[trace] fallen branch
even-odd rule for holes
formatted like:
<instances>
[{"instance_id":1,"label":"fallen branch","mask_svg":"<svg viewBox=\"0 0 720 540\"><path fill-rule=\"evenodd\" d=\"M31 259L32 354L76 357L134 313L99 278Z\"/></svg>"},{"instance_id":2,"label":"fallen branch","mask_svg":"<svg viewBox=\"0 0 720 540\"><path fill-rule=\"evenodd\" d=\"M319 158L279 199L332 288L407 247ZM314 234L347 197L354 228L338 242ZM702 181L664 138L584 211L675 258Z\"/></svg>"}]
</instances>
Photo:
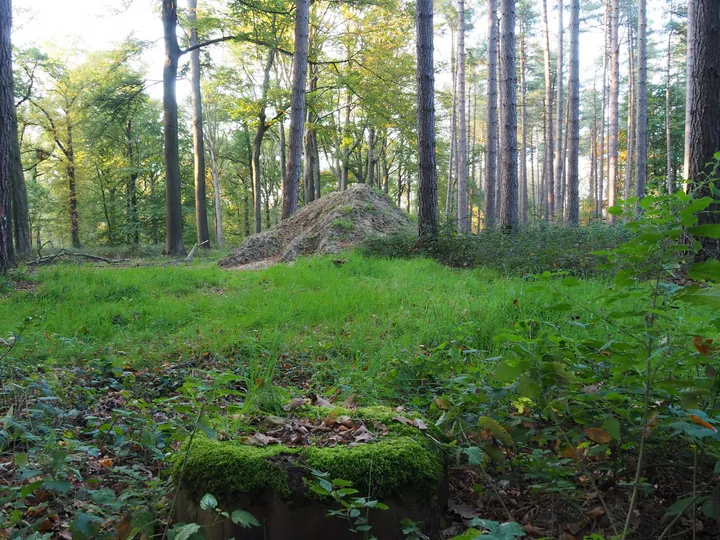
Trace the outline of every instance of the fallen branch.
<instances>
[{"instance_id":1,"label":"fallen branch","mask_svg":"<svg viewBox=\"0 0 720 540\"><path fill-rule=\"evenodd\" d=\"M90 260L104 262L110 264L114 264L131 260L129 259L110 259L103 257L86 253L68 251L63 249L53 254L45 256L39 256L36 260L31 262L30 265L37 266L53 263L56 259L67 256L82 258Z\"/></svg>"},{"instance_id":2,"label":"fallen branch","mask_svg":"<svg viewBox=\"0 0 720 540\"><path fill-rule=\"evenodd\" d=\"M191 262L195 253L198 248L204 245L209 243L209 239L200 243L196 243L189 253L185 258L186 262Z\"/></svg>"}]
</instances>

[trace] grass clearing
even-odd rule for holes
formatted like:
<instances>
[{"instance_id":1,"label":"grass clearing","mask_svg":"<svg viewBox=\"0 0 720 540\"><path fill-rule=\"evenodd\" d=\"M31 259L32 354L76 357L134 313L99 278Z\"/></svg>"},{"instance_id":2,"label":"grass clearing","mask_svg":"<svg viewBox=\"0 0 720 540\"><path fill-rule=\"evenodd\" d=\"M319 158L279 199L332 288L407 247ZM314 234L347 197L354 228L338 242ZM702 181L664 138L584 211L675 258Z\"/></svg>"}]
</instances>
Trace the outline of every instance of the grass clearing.
<instances>
[{"instance_id":1,"label":"grass clearing","mask_svg":"<svg viewBox=\"0 0 720 540\"><path fill-rule=\"evenodd\" d=\"M117 366L151 367L168 362L176 364L212 356L227 365L281 358L317 364L314 376L328 386L343 386L350 392L368 391L367 376L386 372L393 363L407 363L452 339L473 350L475 358L494 357L497 352L491 337L517 319L519 307L525 317L534 317L546 310L550 297L527 292L527 280L501 277L496 271L481 268L466 270L450 269L430 260L379 260L351 254L344 258L324 257L300 260L292 265L278 265L261 271L227 272L207 262L184 266L151 266L124 268L66 265L40 269L32 278L40 283L34 291L14 294L0 300L0 317L3 334L18 332L28 316L35 320L25 329L13 354L25 365L70 365L99 357ZM603 281L585 281L578 297L589 299L603 294ZM371 393L383 393L377 387Z\"/></svg>"}]
</instances>

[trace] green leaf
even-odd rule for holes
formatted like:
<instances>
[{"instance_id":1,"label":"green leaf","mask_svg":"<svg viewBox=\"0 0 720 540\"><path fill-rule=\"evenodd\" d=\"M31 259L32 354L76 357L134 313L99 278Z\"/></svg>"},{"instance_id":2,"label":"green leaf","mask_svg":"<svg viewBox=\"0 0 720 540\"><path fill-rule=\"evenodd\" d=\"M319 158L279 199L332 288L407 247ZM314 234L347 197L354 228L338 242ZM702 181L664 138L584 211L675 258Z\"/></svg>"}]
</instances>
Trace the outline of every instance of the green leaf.
<instances>
[{"instance_id":1,"label":"green leaf","mask_svg":"<svg viewBox=\"0 0 720 540\"><path fill-rule=\"evenodd\" d=\"M695 236L710 238L715 239L720 239L720 224L706 224L688 228L688 232Z\"/></svg>"},{"instance_id":2,"label":"green leaf","mask_svg":"<svg viewBox=\"0 0 720 540\"><path fill-rule=\"evenodd\" d=\"M150 538L154 535L154 530L155 518L153 513L146 508L141 508L134 512L131 519L131 524L132 528L143 536Z\"/></svg>"},{"instance_id":3,"label":"green leaf","mask_svg":"<svg viewBox=\"0 0 720 540\"><path fill-rule=\"evenodd\" d=\"M72 490L74 488L70 482L62 480L60 481L48 480L43 481L43 488L60 493L66 493Z\"/></svg>"},{"instance_id":4,"label":"green leaf","mask_svg":"<svg viewBox=\"0 0 720 540\"><path fill-rule=\"evenodd\" d=\"M93 538L99 529L100 525L104 522L104 520L94 515L82 512L76 514L75 519L72 524L73 538Z\"/></svg>"},{"instance_id":5,"label":"green leaf","mask_svg":"<svg viewBox=\"0 0 720 540\"><path fill-rule=\"evenodd\" d=\"M481 448L477 447L468 447L462 451L468 456L468 461L470 465L479 465L483 463L484 453Z\"/></svg>"},{"instance_id":6,"label":"green leaf","mask_svg":"<svg viewBox=\"0 0 720 540\"><path fill-rule=\"evenodd\" d=\"M217 507L218 502L216 498L211 494L207 492L202 498L200 502L200 506L203 510L214 509Z\"/></svg>"},{"instance_id":7,"label":"green leaf","mask_svg":"<svg viewBox=\"0 0 720 540\"><path fill-rule=\"evenodd\" d=\"M200 525L195 523L185 524L175 524L172 529L173 535L172 540L189 540L195 536L201 529Z\"/></svg>"},{"instance_id":8,"label":"green leaf","mask_svg":"<svg viewBox=\"0 0 720 540\"><path fill-rule=\"evenodd\" d=\"M622 214L624 212L623 211L622 207L618 206L613 206L609 208L608 208L607 212L611 215L617 216Z\"/></svg>"},{"instance_id":9,"label":"green leaf","mask_svg":"<svg viewBox=\"0 0 720 540\"><path fill-rule=\"evenodd\" d=\"M619 441L621 437L621 429L619 421L613 417L609 417L604 420L601 426L615 441Z\"/></svg>"},{"instance_id":10,"label":"green leaf","mask_svg":"<svg viewBox=\"0 0 720 540\"><path fill-rule=\"evenodd\" d=\"M678 298L683 301L696 305L701 305L710 306L714 308L720 308L720 287L713 287L709 288L701 289L693 293L679 296Z\"/></svg>"},{"instance_id":11,"label":"green leaf","mask_svg":"<svg viewBox=\"0 0 720 540\"><path fill-rule=\"evenodd\" d=\"M16 467L21 468L28 464L28 454L26 453L17 453L14 457L14 463Z\"/></svg>"},{"instance_id":12,"label":"green leaf","mask_svg":"<svg viewBox=\"0 0 720 540\"><path fill-rule=\"evenodd\" d=\"M234 523L246 528L253 526L259 527L260 525L259 521L250 513L246 511L242 510L234 510L231 516L231 519Z\"/></svg>"},{"instance_id":13,"label":"green leaf","mask_svg":"<svg viewBox=\"0 0 720 540\"><path fill-rule=\"evenodd\" d=\"M576 278L572 276L569 276L561 280L561 284L567 287L573 287L580 286L581 282Z\"/></svg>"},{"instance_id":14,"label":"green leaf","mask_svg":"<svg viewBox=\"0 0 720 540\"><path fill-rule=\"evenodd\" d=\"M688 271L689 277L695 280L700 280L720 282L720 262L716 259L710 259L706 261L693 264Z\"/></svg>"},{"instance_id":15,"label":"green leaf","mask_svg":"<svg viewBox=\"0 0 720 540\"><path fill-rule=\"evenodd\" d=\"M510 382L515 380L519 376L523 373L524 369L520 366L511 365L506 361L501 361L497 366L494 371L494 376L498 381L503 382Z\"/></svg>"}]
</instances>

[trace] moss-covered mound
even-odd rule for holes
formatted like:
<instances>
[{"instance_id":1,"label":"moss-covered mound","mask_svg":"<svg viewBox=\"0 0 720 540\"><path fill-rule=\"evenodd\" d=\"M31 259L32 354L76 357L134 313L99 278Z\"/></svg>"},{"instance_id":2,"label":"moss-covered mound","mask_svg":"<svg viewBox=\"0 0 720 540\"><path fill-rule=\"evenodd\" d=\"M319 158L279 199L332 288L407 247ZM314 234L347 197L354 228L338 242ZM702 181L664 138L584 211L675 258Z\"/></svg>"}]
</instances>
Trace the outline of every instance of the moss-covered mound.
<instances>
[{"instance_id":1,"label":"moss-covered mound","mask_svg":"<svg viewBox=\"0 0 720 540\"><path fill-rule=\"evenodd\" d=\"M330 479L349 480L362 494L371 493L373 497L388 497L408 490L432 500L436 497L445 475L445 451L422 421L386 408L376 407L356 410L304 407L289 418L288 422L298 418L310 419L324 429L336 420L350 417L354 423L360 421L374 437L361 443L337 444L333 446L296 446L275 443L262 446L247 443L249 435L271 431L278 426L263 429L261 421L257 427L239 426L234 440L219 441L197 436L190 449L183 475L183 487L189 497L198 501L206 492L224 499L270 490L284 497L306 492L301 478L312 476L310 469L329 473ZM183 451L175 462L174 476L178 478L184 459ZM225 418L224 432L228 432L231 427Z\"/></svg>"}]
</instances>

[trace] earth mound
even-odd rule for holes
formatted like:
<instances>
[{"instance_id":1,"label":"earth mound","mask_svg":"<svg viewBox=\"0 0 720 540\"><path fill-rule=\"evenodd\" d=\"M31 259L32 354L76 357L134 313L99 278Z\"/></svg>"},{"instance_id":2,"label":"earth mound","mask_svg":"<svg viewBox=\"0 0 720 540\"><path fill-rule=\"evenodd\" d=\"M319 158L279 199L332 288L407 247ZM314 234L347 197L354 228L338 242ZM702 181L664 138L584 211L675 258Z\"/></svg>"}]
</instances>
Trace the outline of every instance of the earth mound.
<instances>
[{"instance_id":1,"label":"earth mound","mask_svg":"<svg viewBox=\"0 0 720 540\"><path fill-rule=\"evenodd\" d=\"M291 218L282 221L276 226L264 232L248 237L243 244L219 262L220 266L228 268L256 264L260 261L273 262L290 262L302 255L338 253L343 250L360 244L369 237L406 231L412 233L414 228L407 215L395 206L390 199L364 184L354 184L345 191L332 193L301 208Z\"/></svg>"}]
</instances>

